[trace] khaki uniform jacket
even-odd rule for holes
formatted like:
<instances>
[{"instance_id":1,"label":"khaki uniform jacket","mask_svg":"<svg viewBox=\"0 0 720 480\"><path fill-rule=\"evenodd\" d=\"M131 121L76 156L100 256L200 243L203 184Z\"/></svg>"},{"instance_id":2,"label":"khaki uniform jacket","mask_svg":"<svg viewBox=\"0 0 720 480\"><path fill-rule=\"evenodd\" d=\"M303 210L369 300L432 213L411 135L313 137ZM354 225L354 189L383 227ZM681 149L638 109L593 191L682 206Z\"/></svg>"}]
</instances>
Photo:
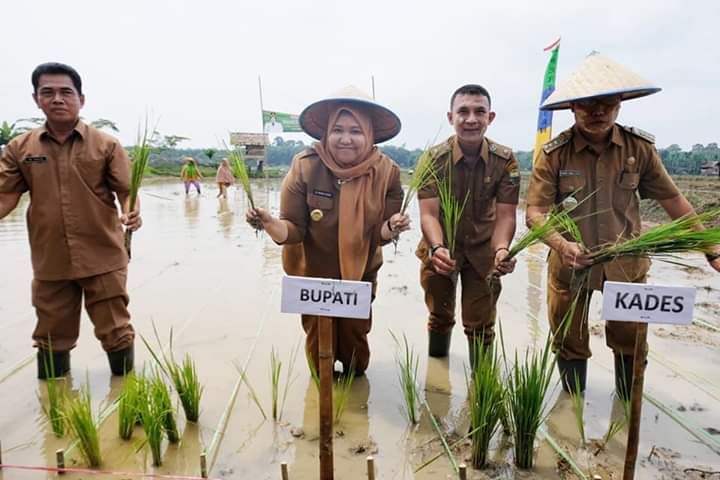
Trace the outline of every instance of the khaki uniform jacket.
<instances>
[{"instance_id":1,"label":"khaki uniform jacket","mask_svg":"<svg viewBox=\"0 0 720 480\"><path fill-rule=\"evenodd\" d=\"M324 278L341 278L339 259L338 233L339 195L342 187L338 179L322 162L314 149L307 149L294 158L291 167L282 184L280 218L289 222L288 238L284 243L283 257L286 273L293 275L301 275ZM365 224L365 231L357 233L370 236L370 247L367 265L363 277L363 281L374 281L378 270L383 262L381 246L389 242L382 240L380 234L382 222L375 224ZM385 198L385 208L381 215L383 222L401 210L403 195L399 167L386 156L384 160L392 163L392 170ZM370 217L370 212L366 212L366 217ZM301 260L294 262L289 259Z\"/></svg>"},{"instance_id":2,"label":"khaki uniform jacket","mask_svg":"<svg viewBox=\"0 0 720 480\"><path fill-rule=\"evenodd\" d=\"M25 133L10 141L0 157L0 192L30 193L31 200L26 214L34 275L37 280L51 281L84 278L124 268L129 264L123 241L123 231L115 203L116 193L128 194L130 178L130 160L117 139L79 121L72 135L63 144L59 144L44 126Z\"/></svg>"},{"instance_id":3,"label":"khaki uniform jacket","mask_svg":"<svg viewBox=\"0 0 720 480\"><path fill-rule=\"evenodd\" d=\"M481 147L479 159L472 163L465 158L454 134L446 141L432 148L430 153L436 173L441 180L446 178L450 167L451 171L454 196L462 204L467 194L467 201L457 233L454 257L461 269L465 259L472 265L479 275L486 276L493 268L494 256L490 244L496 221L496 203L518 204L520 181L518 163L511 149L485 137ZM423 199L439 197L436 182L432 182L418 192L418 199ZM423 237L419 243L416 254L422 262L429 262L428 246Z\"/></svg>"},{"instance_id":4,"label":"khaki uniform jacket","mask_svg":"<svg viewBox=\"0 0 720 480\"><path fill-rule=\"evenodd\" d=\"M672 198L680 193L665 169L654 146L654 136L637 129L616 124L612 130L610 144L599 156L592 150L587 141L572 128L563 132L544 146L534 167L527 195L527 206L549 207L562 204L565 199L573 195L580 204L571 215L576 218L586 247L591 248L629 238L640 233L641 225L639 202L641 198L661 200ZM643 279L650 267L650 259L624 257L591 268L590 289L601 290L603 280L622 281L634 281ZM557 255L550 255L549 273L565 283L569 283L573 271L562 266Z\"/></svg>"}]
</instances>

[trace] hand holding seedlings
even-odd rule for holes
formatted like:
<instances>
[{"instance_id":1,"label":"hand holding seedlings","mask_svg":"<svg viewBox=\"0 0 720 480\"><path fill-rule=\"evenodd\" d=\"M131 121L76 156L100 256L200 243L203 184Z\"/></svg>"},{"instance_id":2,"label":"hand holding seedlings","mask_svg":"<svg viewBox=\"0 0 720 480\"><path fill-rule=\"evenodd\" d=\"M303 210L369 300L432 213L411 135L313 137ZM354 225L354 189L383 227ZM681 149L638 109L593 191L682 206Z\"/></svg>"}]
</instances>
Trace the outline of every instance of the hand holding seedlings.
<instances>
[{"instance_id":1,"label":"hand holding seedlings","mask_svg":"<svg viewBox=\"0 0 720 480\"><path fill-rule=\"evenodd\" d=\"M389 218L382 227L381 231L381 235L384 240L389 240L393 238L397 238L399 234L410 229L410 219L409 215L405 214L396 213Z\"/></svg>"},{"instance_id":2,"label":"hand holding seedlings","mask_svg":"<svg viewBox=\"0 0 720 480\"><path fill-rule=\"evenodd\" d=\"M440 246L431 254L431 259L433 267L437 273L448 276L456 270L456 262L451 257L450 251L445 246Z\"/></svg>"},{"instance_id":3,"label":"hand holding seedlings","mask_svg":"<svg viewBox=\"0 0 720 480\"><path fill-rule=\"evenodd\" d=\"M564 265L575 270L580 270L590 266L593 264L593 260L586 251L577 242L564 241L561 245L559 250L560 256Z\"/></svg>"},{"instance_id":4,"label":"hand holding seedlings","mask_svg":"<svg viewBox=\"0 0 720 480\"><path fill-rule=\"evenodd\" d=\"M275 242L280 243L284 242L288 236L288 227L284 221L272 216L267 210L258 207L256 208L249 208L246 212L246 222L257 230L265 230L268 234Z\"/></svg>"},{"instance_id":5,"label":"hand holding seedlings","mask_svg":"<svg viewBox=\"0 0 720 480\"><path fill-rule=\"evenodd\" d=\"M513 272L516 264L516 258L512 257L508 258L509 251L506 247L501 247L495 250L494 267L494 275L499 276L505 275Z\"/></svg>"},{"instance_id":6,"label":"hand holding seedlings","mask_svg":"<svg viewBox=\"0 0 720 480\"><path fill-rule=\"evenodd\" d=\"M134 232L141 228L142 224L142 219L139 210L135 210L121 215L120 220L123 225L127 227L127 229Z\"/></svg>"}]
</instances>

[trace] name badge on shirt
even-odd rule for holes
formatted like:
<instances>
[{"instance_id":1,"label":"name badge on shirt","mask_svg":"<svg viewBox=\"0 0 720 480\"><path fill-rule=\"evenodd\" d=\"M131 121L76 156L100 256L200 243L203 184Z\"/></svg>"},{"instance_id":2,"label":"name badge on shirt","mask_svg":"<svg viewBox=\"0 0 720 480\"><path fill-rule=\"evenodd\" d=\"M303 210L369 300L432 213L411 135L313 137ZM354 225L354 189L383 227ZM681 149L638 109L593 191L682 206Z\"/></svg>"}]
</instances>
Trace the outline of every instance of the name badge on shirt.
<instances>
[{"instance_id":1,"label":"name badge on shirt","mask_svg":"<svg viewBox=\"0 0 720 480\"><path fill-rule=\"evenodd\" d=\"M46 163L48 159L47 158L46 156L27 156L23 161L23 163L27 164L31 164L38 163L36 164Z\"/></svg>"},{"instance_id":2,"label":"name badge on shirt","mask_svg":"<svg viewBox=\"0 0 720 480\"><path fill-rule=\"evenodd\" d=\"M559 171L559 175L560 177L564 177L581 176L582 175L581 171L577 170L561 170Z\"/></svg>"},{"instance_id":3,"label":"name badge on shirt","mask_svg":"<svg viewBox=\"0 0 720 480\"><path fill-rule=\"evenodd\" d=\"M313 192L314 195L326 198L334 198L334 194L332 192L328 192L320 190L314 189Z\"/></svg>"}]
</instances>

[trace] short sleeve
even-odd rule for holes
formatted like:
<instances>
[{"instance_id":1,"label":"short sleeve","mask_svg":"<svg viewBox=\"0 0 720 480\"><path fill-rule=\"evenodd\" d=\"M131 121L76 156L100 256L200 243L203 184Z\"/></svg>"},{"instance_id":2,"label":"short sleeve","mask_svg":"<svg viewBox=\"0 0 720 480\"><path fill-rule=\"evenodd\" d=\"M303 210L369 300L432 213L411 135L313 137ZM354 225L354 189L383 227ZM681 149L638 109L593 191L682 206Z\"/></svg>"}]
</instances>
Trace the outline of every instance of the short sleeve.
<instances>
[{"instance_id":1,"label":"short sleeve","mask_svg":"<svg viewBox=\"0 0 720 480\"><path fill-rule=\"evenodd\" d=\"M130 160L127 153L117 140L110 143L108 151L107 174L107 179L111 190L119 194L127 194L130 189Z\"/></svg>"},{"instance_id":2,"label":"short sleeve","mask_svg":"<svg viewBox=\"0 0 720 480\"><path fill-rule=\"evenodd\" d=\"M303 181L301 167L301 159L296 157L293 160L291 167L282 183L281 191L280 214L280 219L287 221L288 231L288 236L284 244L290 244L302 242L305 236L308 222L308 214L306 194L306 185Z\"/></svg>"},{"instance_id":3,"label":"short sleeve","mask_svg":"<svg viewBox=\"0 0 720 480\"><path fill-rule=\"evenodd\" d=\"M383 223L393 215L400 212L404 196L400 178L400 171L398 166L393 164L393 169L388 184L388 188L385 200L385 207L382 218L383 222L376 226L373 233L373 243L375 244L384 245L390 242L390 240L384 241L382 240L381 233Z\"/></svg>"},{"instance_id":4,"label":"short sleeve","mask_svg":"<svg viewBox=\"0 0 720 480\"><path fill-rule=\"evenodd\" d=\"M498 203L513 204L517 204L519 199L520 181L519 165L513 153L507 162L503 173L499 183L496 195L496 200Z\"/></svg>"},{"instance_id":5,"label":"short sleeve","mask_svg":"<svg viewBox=\"0 0 720 480\"><path fill-rule=\"evenodd\" d=\"M650 151L648 157L648 161L642 169L638 189L640 197L644 199L664 200L676 197L680 193L669 174L667 172L655 148L650 146Z\"/></svg>"},{"instance_id":6,"label":"short sleeve","mask_svg":"<svg viewBox=\"0 0 720 480\"><path fill-rule=\"evenodd\" d=\"M23 193L29 190L28 185L18 163L16 154L13 151L11 143L4 148L0 157L0 193Z\"/></svg>"},{"instance_id":7,"label":"short sleeve","mask_svg":"<svg viewBox=\"0 0 720 480\"><path fill-rule=\"evenodd\" d=\"M557 191L557 172L555 167L551 164L549 156L545 152L541 152L533 167L526 200L528 206L534 206L545 207L553 205L555 202Z\"/></svg>"}]
</instances>

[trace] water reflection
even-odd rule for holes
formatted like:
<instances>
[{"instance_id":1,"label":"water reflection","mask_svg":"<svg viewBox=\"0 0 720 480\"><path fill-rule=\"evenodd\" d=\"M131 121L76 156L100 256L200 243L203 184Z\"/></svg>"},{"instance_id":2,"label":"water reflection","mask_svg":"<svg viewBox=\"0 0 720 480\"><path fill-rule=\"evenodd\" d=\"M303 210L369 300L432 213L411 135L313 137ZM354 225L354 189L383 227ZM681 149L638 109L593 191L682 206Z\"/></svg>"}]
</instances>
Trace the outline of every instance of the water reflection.
<instances>
[{"instance_id":1,"label":"water reflection","mask_svg":"<svg viewBox=\"0 0 720 480\"><path fill-rule=\"evenodd\" d=\"M234 222L234 214L229 205L227 198L218 198L218 205L217 216L220 226L220 230L226 238L229 238L231 233Z\"/></svg>"},{"instance_id":2,"label":"water reflection","mask_svg":"<svg viewBox=\"0 0 720 480\"><path fill-rule=\"evenodd\" d=\"M525 257L527 260L527 268L528 284L526 294L528 309L528 325L531 343L537 346L539 342L544 342L542 331L539 320L540 313L544 299L541 288L542 284L542 275L545 263L541 260L542 248L539 244L529 248L528 253Z\"/></svg>"}]
</instances>

